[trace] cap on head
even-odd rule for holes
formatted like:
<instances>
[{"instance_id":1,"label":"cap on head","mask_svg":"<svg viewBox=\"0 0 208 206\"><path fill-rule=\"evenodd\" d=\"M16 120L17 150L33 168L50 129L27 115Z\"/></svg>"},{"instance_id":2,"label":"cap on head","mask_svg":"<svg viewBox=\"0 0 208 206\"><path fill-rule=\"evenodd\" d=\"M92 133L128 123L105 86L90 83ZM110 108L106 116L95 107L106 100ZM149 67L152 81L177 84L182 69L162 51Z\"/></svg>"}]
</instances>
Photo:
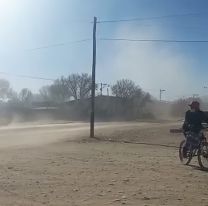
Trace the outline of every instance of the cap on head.
<instances>
[{"instance_id":1,"label":"cap on head","mask_svg":"<svg viewBox=\"0 0 208 206\"><path fill-rule=\"evenodd\" d=\"M192 109L199 110L200 108L200 103L198 101L194 101L189 105L191 108Z\"/></svg>"}]
</instances>

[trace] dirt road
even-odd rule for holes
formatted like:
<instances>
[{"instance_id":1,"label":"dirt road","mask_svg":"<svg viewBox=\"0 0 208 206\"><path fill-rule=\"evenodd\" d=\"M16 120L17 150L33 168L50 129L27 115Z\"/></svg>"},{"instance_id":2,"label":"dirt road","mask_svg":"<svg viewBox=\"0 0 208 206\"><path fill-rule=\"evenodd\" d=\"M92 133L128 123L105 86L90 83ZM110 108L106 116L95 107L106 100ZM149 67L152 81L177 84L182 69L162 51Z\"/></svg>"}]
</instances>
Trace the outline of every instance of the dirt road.
<instances>
[{"instance_id":1,"label":"dirt road","mask_svg":"<svg viewBox=\"0 0 208 206\"><path fill-rule=\"evenodd\" d=\"M54 206L66 206L70 205L74 206L83 205L93 206L102 205L144 205L148 206L153 205L198 205L203 206L208 205L208 173L199 170L197 166L197 162L193 162L194 167L186 167L180 164L178 160L178 156L176 147L181 139L181 135L169 135L169 129L178 125L171 123L166 124L156 123L101 123L97 125L96 136L100 138L100 141L93 140L88 140L88 124L82 123L71 123L73 124L33 125L0 128L0 205L7 206L37 206L47 205Z\"/></svg>"},{"instance_id":2,"label":"dirt road","mask_svg":"<svg viewBox=\"0 0 208 206\"><path fill-rule=\"evenodd\" d=\"M43 125L35 124L22 124L3 127L0 128L0 146L1 148L5 147L9 147L14 146L12 147L21 146L36 146L50 143L58 141L65 139L72 140L85 136L87 137L89 133L89 124L87 123L66 123L62 124L41 124ZM98 123L97 126L98 130L100 128L121 127L118 123L107 124L109 123ZM124 125L130 125L127 123L121 123Z\"/></svg>"},{"instance_id":3,"label":"dirt road","mask_svg":"<svg viewBox=\"0 0 208 206\"><path fill-rule=\"evenodd\" d=\"M76 140L80 138L89 136L89 123L65 123L63 124L22 124L3 127L0 127L0 148L4 147L19 146L34 146L46 144L66 139L71 140ZM108 131L114 131L130 129L136 127L142 128L146 128L150 127L150 123L143 123L145 122L140 123L116 122L110 123L97 123L95 127L99 135L99 131L106 131L102 134L108 134ZM151 127L160 127L160 124L156 123L151 125Z\"/></svg>"}]
</instances>

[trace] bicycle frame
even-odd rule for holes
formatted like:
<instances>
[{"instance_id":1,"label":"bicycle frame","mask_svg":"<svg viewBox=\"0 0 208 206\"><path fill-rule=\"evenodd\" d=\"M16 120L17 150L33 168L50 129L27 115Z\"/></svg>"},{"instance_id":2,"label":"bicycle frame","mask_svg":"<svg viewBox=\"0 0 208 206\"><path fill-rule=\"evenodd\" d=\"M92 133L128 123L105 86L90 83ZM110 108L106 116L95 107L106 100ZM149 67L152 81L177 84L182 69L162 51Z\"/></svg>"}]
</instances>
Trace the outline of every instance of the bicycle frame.
<instances>
[{"instance_id":1,"label":"bicycle frame","mask_svg":"<svg viewBox=\"0 0 208 206\"><path fill-rule=\"evenodd\" d=\"M202 145L207 142L207 140L203 132L202 133L201 135L202 137L199 141L198 145L194 145L190 143L192 142L189 142L188 150L189 154L190 161L193 157L199 156L198 155ZM187 137L186 135L188 134L184 134L184 135L186 139L187 142Z\"/></svg>"},{"instance_id":2,"label":"bicycle frame","mask_svg":"<svg viewBox=\"0 0 208 206\"><path fill-rule=\"evenodd\" d=\"M201 136L202 136L200 140L199 141L198 145L197 146L192 144L191 143L190 141L189 144L190 144L188 148L188 149L191 155L191 159L192 158L196 156L198 156L198 152L200 149L201 145L205 142L207 142L207 140L203 132L202 131ZM188 134L184 133L184 135L187 142L188 136Z\"/></svg>"}]
</instances>

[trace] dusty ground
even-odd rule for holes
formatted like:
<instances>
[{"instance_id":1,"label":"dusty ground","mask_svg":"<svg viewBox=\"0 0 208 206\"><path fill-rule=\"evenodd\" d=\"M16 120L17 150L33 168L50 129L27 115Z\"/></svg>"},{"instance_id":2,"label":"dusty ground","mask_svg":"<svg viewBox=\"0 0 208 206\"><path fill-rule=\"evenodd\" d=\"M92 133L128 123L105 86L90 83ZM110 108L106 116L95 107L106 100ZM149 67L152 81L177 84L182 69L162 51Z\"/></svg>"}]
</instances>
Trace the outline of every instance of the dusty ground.
<instances>
[{"instance_id":1,"label":"dusty ground","mask_svg":"<svg viewBox=\"0 0 208 206\"><path fill-rule=\"evenodd\" d=\"M76 123L78 124L30 126L3 128L0 131L0 205L5 206L39 206L43 205L58 206L73 206L86 205L90 206L111 205L144 205L148 206L153 205L198 205L203 206L208 205L208 173L199 170L198 167L190 167L181 165L178 159L178 153L176 148L181 140L181 135L169 135L169 129L178 125L170 123L166 124L152 123L125 123L99 124L96 132L96 136L105 141L90 141L86 138L81 138L87 136L88 132L88 124ZM193 162L193 165L197 166L197 162Z\"/></svg>"}]
</instances>

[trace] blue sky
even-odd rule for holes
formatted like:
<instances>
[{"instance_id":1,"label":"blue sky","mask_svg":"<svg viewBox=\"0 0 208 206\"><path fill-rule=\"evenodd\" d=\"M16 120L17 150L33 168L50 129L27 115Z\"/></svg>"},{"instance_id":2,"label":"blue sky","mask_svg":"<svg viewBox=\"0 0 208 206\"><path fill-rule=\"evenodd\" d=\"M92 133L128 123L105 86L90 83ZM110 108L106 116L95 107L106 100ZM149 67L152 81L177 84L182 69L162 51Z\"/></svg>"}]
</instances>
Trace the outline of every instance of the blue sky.
<instances>
[{"instance_id":1,"label":"blue sky","mask_svg":"<svg viewBox=\"0 0 208 206\"><path fill-rule=\"evenodd\" d=\"M77 44L67 44L61 47L53 47L46 49L31 51L34 48L58 43L74 41L92 37L92 26L91 21L95 15L100 20L123 19L138 17L142 18L147 17L177 14L200 13L197 15L173 18L168 18L125 23L98 24L98 37L128 38L139 39L159 39L208 40L208 14L207 10L208 6L208 1L204 0L91 0L0 0L0 24L1 28L0 37L0 72L6 72L12 74L20 74L50 78L56 78L70 73L83 72L91 73L92 51L92 42L90 41ZM105 82L111 84L121 78L131 78L145 90L158 97L160 87L168 90L164 94L164 98L168 99L172 99L197 93L204 95L208 92L202 87L208 84L207 58L208 50L208 44L166 43L138 43L116 42L98 42L97 75L97 82ZM9 80L14 89L19 90L25 86L36 92L42 85L51 84L45 81L18 78L10 76L0 75L0 78L5 78Z\"/></svg>"}]
</instances>

